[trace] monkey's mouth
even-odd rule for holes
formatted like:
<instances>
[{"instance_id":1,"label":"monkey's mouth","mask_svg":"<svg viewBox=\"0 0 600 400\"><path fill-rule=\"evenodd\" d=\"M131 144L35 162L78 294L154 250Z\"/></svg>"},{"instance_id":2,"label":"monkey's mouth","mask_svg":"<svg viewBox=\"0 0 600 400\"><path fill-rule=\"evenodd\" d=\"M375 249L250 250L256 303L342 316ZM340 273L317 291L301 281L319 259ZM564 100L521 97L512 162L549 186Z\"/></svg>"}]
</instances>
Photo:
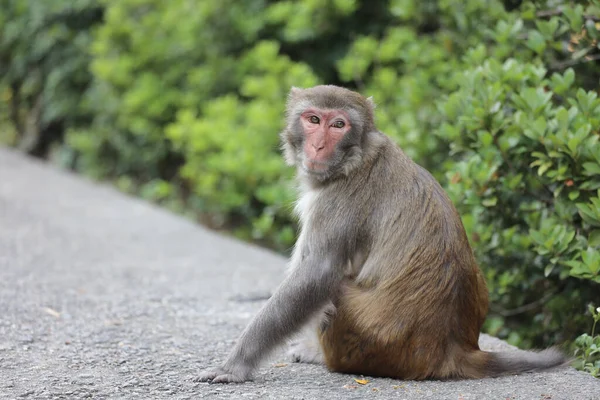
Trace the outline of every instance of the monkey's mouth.
<instances>
[{"instance_id":1,"label":"monkey's mouth","mask_svg":"<svg viewBox=\"0 0 600 400\"><path fill-rule=\"evenodd\" d=\"M328 167L328 163L309 159L307 159L303 161L303 168L306 172L311 173L321 173L325 171Z\"/></svg>"}]
</instances>

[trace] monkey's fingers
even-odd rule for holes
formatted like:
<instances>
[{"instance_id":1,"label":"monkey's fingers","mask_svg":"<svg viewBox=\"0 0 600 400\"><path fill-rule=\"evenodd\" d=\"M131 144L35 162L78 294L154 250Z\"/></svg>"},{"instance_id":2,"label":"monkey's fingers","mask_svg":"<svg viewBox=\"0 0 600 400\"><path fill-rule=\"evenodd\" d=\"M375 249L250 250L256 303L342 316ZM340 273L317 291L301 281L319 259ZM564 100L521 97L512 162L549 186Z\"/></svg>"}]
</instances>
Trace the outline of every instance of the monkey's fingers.
<instances>
[{"instance_id":1,"label":"monkey's fingers","mask_svg":"<svg viewBox=\"0 0 600 400\"><path fill-rule=\"evenodd\" d=\"M223 374L223 371L220 369L213 369L215 370L206 371L201 373L198 377L194 378L194 382L209 382L213 381L216 377Z\"/></svg>"},{"instance_id":2,"label":"monkey's fingers","mask_svg":"<svg viewBox=\"0 0 600 400\"><path fill-rule=\"evenodd\" d=\"M249 380L247 375L239 374L232 373L223 368L216 368L216 369L205 371L200 373L198 377L194 378L194 382L222 383L240 383Z\"/></svg>"},{"instance_id":3,"label":"monkey's fingers","mask_svg":"<svg viewBox=\"0 0 600 400\"><path fill-rule=\"evenodd\" d=\"M247 379L244 377L233 374L223 374L215 377L210 383L242 383L249 379Z\"/></svg>"}]
</instances>

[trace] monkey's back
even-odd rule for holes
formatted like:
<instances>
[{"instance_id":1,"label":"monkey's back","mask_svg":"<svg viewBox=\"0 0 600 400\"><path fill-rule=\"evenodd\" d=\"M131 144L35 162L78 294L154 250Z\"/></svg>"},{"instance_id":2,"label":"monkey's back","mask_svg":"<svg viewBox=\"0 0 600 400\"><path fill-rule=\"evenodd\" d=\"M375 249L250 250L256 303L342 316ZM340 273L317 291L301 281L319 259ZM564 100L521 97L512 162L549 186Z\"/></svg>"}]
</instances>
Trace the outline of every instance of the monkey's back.
<instances>
[{"instance_id":1,"label":"monkey's back","mask_svg":"<svg viewBox=\"0 0 600 400\"><path fill-rule=\"evenodd\" d=\"M338 314L328 334L357 341L351 348L362 349L353 355L329 354L329 360L346 360L333 369L354 372L369 370L374 374L389 375L390 368L396 368L396 376L417 379L454 374L460 360L448 354L478 349L479 332L487 311L488 297L485 282L476 263L459 216L450 200L436 180L408 157L388 138L370 165L343 183L353 193L352 200L354 209L360 210L348 226L359 240L349 245L359 257L351 265L351 277L344 289L337 305ZM341 351L349 347L347 343L336 347Z\"/></svg>"}]
</instances>

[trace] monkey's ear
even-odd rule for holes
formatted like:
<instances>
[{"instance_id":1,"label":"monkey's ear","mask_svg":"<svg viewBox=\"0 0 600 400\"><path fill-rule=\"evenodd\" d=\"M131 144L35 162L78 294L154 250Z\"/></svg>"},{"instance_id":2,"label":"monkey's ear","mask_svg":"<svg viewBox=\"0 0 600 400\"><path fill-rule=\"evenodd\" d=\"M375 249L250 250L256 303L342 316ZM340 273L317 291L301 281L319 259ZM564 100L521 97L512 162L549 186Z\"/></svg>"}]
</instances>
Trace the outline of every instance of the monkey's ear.
<instances>
[{"instance_id":1,"label":"monkey's ear","mask_svg":"<svg viewBox=\"0 0 600 400\"><path fill-rule=\"evenodd\" d=\"M371 96L367 98L367 101L370 106L373 110L376 108L376 105L374 101L373 96Z\"/></svg>"},{"instance_id":2,"label":"monkey's ear","mask_svg":"<svg viewBox=\"0 0 600 400\"><path fill-rule=\"evenodd\" d=\"M294 98L298 96L301 92L303 90L295 86L292 86L290 90L289 95L290 98Z\"/></svg>"}]
</instances>

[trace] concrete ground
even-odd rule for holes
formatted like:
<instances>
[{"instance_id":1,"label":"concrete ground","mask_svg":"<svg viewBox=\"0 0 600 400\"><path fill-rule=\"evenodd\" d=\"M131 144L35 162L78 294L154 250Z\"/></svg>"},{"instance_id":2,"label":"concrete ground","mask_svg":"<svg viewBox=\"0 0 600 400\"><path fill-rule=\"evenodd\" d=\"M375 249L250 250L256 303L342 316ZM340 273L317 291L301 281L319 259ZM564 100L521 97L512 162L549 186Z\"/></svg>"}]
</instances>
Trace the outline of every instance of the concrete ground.
<instances>
[{"instance_id":1,"label":"concrete ground","mask_svg":"<svg viewBox=\"0 0 600 400\"><path fill-rule=\"evenodd\" d=\"M282 399L503 399L600 399L600 381L569 367L549 372L482 380L442 382L436 381L416 382L371 378L364 385L354 381L361 376L328 373L322 366L287 363L282 351L277 353L258 372L254 382L234 385L212 385L193 382L197 372L221 362L243 328L264 302L260 298L274 289L283 276L285 260L271 252L224 237L142 201L125 196L110 188L55 169L0 147L0 399L195 399L199 398ZM490 349L509 348L505 343L482 334L482 346Z\"/></svg>"}]
</instances>

